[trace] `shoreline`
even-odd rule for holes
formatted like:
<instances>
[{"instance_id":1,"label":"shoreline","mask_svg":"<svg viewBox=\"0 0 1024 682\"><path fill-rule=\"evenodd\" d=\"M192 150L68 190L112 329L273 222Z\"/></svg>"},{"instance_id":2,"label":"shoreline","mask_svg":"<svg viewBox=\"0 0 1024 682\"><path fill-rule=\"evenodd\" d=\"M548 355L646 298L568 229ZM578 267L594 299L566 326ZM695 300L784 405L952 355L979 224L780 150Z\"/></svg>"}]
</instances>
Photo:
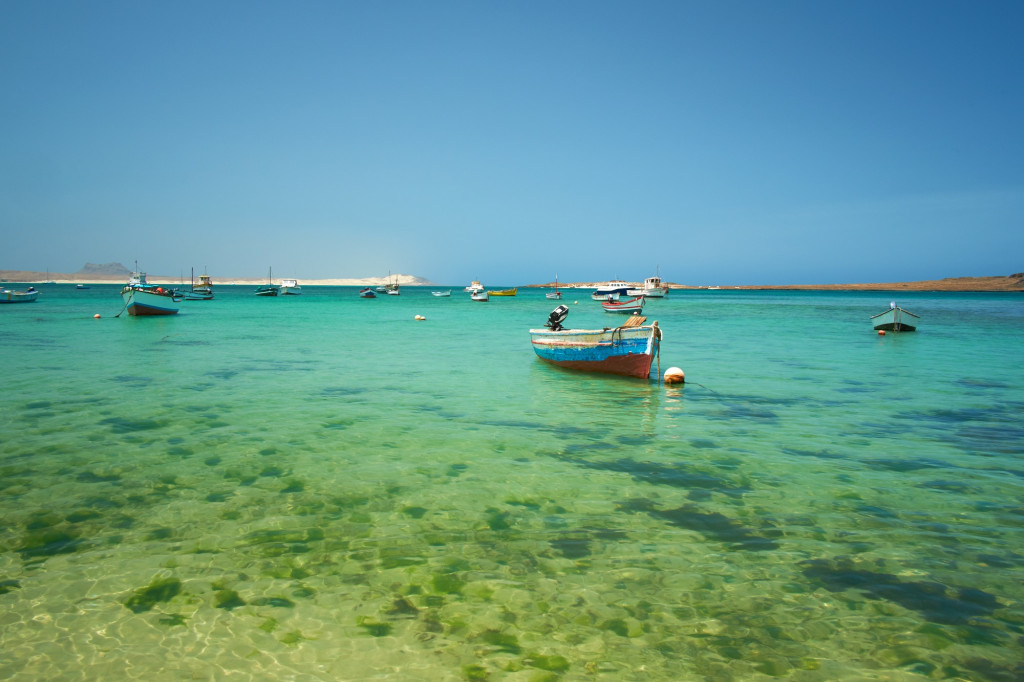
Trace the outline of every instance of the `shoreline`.
<instances>
[{"instance_id":1,"label":"shoreline","mask_svg":"<svg viewBox=\"0 0 1024 682\"><path fill-rule=\"evenodd\" d=\"M788 285L730 285L714 286L688 285L669 282L663 283L671 290L820 290L843 291L939 291L962 292L1024 292L1024 272L1006 276L980 277L961 277L919 281L878 283L812 284ZM127 275L84 275L27 271L0 270L0 284L43 284L50 282L61 284L122 284L127 281ZM390 281L387 277L368 277L364 278L299 279L300 286L380 286ZM266 277L226 278L213 277L214 285L256 286L266 283ZM453 288L457 285L439 285L423 278L407 275L392 275L390 279L404 286L427 286ZM147 278L152 284L188 286L178 278L154 275ZM606 282L591 282L557 283L560 289L592 289ZM555 288L555 282L517 285L521 288ZM641 287L643 282L632 282L632 286Z\"/></svg>"}]
</instances>

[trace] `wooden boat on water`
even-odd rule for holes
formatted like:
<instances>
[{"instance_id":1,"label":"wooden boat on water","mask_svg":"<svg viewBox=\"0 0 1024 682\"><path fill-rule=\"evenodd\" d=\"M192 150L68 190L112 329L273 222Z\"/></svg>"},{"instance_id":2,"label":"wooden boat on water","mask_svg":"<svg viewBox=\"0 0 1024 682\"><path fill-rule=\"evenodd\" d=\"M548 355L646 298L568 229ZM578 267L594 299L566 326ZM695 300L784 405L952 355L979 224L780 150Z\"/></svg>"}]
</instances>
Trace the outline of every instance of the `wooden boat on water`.
<instances>
[{"instance_id":1,"label":"wooden boat on water","mask_svg":"<svg viewBox=\"0 0 1024 682\"><path fill-rule=\"evenodd\" d=\"M212 284L209 275L205 274L200 276L200 284L195 284L194 270L191 279L191 287L189 291L174 291L175 295L179 296L184 301L213 300Z\"/></svg>"},{"instance_id":2,"label":"wooden boat on water","mask_svg":"<svg viewBox=\"0 0 1024 682\"><path fill-rule=\"evenodd\" d=\"M77 284L76 287L77 290L87 290L91 288L90 286L83 284Z\"/></svg>"},{"instance_id":3,"label":"wooden boat on water","mask_svg":"<svg viewBox=\"0 0 1024 682\"><path fill-rule=\"evenodd\" d=\"M598 372L649 379L652 362L659 355L662 333L656 321L650 325L645 325L646 318L632 315L622 326L597 330L589 329L564 329L561 325L570 310L562 304L551 313L544 329L530 329L531 342L537 356L544 361L569 369Z\"/></svg>"},{"instance_id":4,"label":"wooden boat on water","mask_svg":"<svg viewBox=\"0 0 1024 682\"><path fill-rule=\"evenodd\" d=\"M445 291L432 291L431 294L436 297L451 297L451 290L447 290Z\"/></svg>"},{"instance_id":5,"label":"wooden boat on water","mask_svg":"<svg viewBox=\"0 0 1024 682\"><path fill-rule=\"evenodd\" d=\"M122 288L121 295L125 305L125 309L130 316L146 316L169 315L177 314L179 309L178 303L183 299L171 290L157 285L149 284L146 280L146 273L137 270L130 275L128 283Z\"/></svg>"},{"instance_id":6,"label":"wooden boat on water","mask_svg":"<svg viewBox=\"0 0 1024 682\"><path fill-rule=\"evenodd\" d=\"M367 286L359 291L359 296L363 298L376 298L376 295L372 289Z\"/></svg>"},{"instance_id":7,"label":"wooden boat on water","mask_svg":"<svg viewBox=\"0 0 1024 682\"><path fill-rule=\"evenodd\" d=\"M874 329L878 331L915 331L920 317L897 306L895 302L891 302L890 309L883 312L870 318Z\"/></svg>"},{"instance_id":8,"label":"wooden boat on water","mask_svg":"<svg viewBox=\"0 0 1024 682\"><path fill-rule=\"evenodd\" d=\"M255 295L260 296L278 296L280 290L278 286L273 284L272 279L272 267L268 271L268 284L258 286L255 290Z\"/></svg>"},{"instance_id":9,"label":"wooden boat on water","mask_svg":"<svg viewBox=\"0 0 1024 682\"><path fill-rule=\"evenodd\" d=\"M301 288L296 279L283 279L279 291L279 295L301 295Z\"/></svg>"},{"instance_id":10,"label":"wooden boat on water","mask_svg":"<svg viewBox=\"0 0 1024 682\"><path fill-rule=\"evenodd\" d=\"M606 312L617 313L638 314L642 311L645 301L644 295L624 301L607 300L602 302L602 307Z\"/></svg>"},{"instance_id":11,"label":"wooden boat on water","mask_svg":"<svg viewBox=\"0 0 1024 682\"><path fill-rule=\"evenodd\" d=\"M481 291L485 289L479 281L473 280L471 284L464 289L466 292L473 293Z\"/></svg>"},{"instance_id":12,"label":"wooden boat on water","mask_svg":"<svg viewBox=\"0 0 1024 682\"><path fill-rule=\"evenodd\" d=\"M510 288L512 289L498 290L494 290L487 292L492 296L516 296L517 292L517 288Z\"/></svg>"},{"instance_id":13,"label":"wooden boat on water","mask_svg":"<svg viewBox=\"0 0 1024 682\"><path fill-rule=\"evenodd\" d=\"M484 290L472 292L470 299L474 301L480 301L485 302L489 300L488 291Z\"/></svg>"},{"instance_id":14,"label":"wooden boat on water","mask_svg":"<svg viewBox=\"0 0 1024 682\"><path fill-rule=\"evenodd\" d=\"M29 286L26 290L22 291L8 289L6 288L0 289L0 304L21 303L34 302L37 298L39 293L33 286Z\"/></svg>"}]
</instances>

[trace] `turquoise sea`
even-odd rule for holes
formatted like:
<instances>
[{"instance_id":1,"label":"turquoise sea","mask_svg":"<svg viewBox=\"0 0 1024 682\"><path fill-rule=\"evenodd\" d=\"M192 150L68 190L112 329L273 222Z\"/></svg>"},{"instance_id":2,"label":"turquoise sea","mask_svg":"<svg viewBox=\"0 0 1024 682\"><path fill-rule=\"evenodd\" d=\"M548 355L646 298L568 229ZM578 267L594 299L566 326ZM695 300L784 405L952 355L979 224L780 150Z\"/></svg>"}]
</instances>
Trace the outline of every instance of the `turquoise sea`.
<instances>
[{"instance_id":1,"label":"turquoise sea","mask_svg":"<svg viewBox=\"0 0 1024 682\"><path fill-rule=\"evenodd\" d=\"M645 314L665 330L659 369L684 368L685 386L569 372L536 359L526 330L541 326L555 304L536 289L478 304L456 286L450 298L433 298L429 288L404 288L401 296L362 300L351 287L305 287L301 297L257 298L250 288L215 285L215 301L183 303L179 316L119 319L119 286L43 285L36 303L0 306L3 375L0 474L0 678L15 680L504 680L1022 680L1024 672L1024 294L899 293L894 300L922 318L919 332L877 336L867 318L888 308L893 293L685 291L648 303ZM592 327L621 322L580 291L567 290L568 326Z\"/></svg>"}]
</instances>

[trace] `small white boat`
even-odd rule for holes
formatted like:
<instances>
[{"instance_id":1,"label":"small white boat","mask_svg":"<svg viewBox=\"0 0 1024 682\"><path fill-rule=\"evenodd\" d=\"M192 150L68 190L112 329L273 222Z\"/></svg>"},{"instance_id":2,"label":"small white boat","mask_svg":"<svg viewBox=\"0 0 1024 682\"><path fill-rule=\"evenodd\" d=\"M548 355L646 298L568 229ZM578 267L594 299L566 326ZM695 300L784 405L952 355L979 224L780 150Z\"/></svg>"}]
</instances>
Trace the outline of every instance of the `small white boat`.
<instances>
[{"instance_id":1,"label":"small white boat","mask_svg":"<svg viewBox=\"0 0 1024 682\"><path fill-rule=\"evenodd\" d=\"M451 293L451 290L447 290L445 291L432 291L431 294L436 297L450 297Z\"/></svg>"},{"instance_id":2,"label":"small white boat","mask_svg":"<svg viewBox=\"0 0 1024 682\"><path fill-rule=\"evenodd\" d=\"M890 309L883 312L870 318L874 329L878 331L915 331L920 319L917 315L898 307L895 302L890 302Z\"/></svg>"},{"instance_id":3,"label":"small white boat","mask_svg":"<svg viewBox=\"0 0 1024 682\"><path fill-rule=\"evenodd\" d=\"M359 291L359 296L363 298L376 298L376 295L372 289L367 286Z\"/></svg>"},{"instance_id":4,"label":"small white boat","mask_svg":"<svg viewBox=\"0 0 1024 682\"><path fill-rule=\"evenodd\" d=\"M479 281L473 280L471 284L463 289L467 292L473 293L477 292L484 291L484 288Z\"/></svg>"},{"instance_id":5,"label":"small white boat","mask_svg":"<svg viewBox=\"0 0 1024 682\"><path fill-rule=\"evenodd\" d=\"M558 284L557 273L556 275L554 285L554 291L546 293L546 298L550 300L561 300L562 294L558 288Z\"/></svg>"},{"instance_id":6,"label":"small white boat","mask_svg":"<svg viewBox=\"0 0 1024 682\"><path fill-rule=\"evenodd\" d=\"M35 302L39 292L33 286L29 286L26 290L22 291L12 290L4 288L0 291L0 304L16 303Z\"/></svg>"},{"instance_id":7,"label":"small white boat","mask_svg":"<svg viewBox=\"0 0 1024 682\"><path fill-rule=\"evenodd\" d=\"M475 301L483 301L485 302L489 300L488 292L485 290L477 291L472 293L470 298Z\"/></svg>"},{"instance_id":8,"label":"small white boat","mask_svg":"<svg viewBox=\"0 0 1024 682\"><path fill-rule=\"evenodd\" d=\"M645 279L644 284L642 288L628 290L626 295L633 296L658 297L666 297L669 288L663 285L659 274Z\"/></svg>"},{"instance_id":9,"label":"small white boat","mask_svg":"<svg viewBox=\"0 0 1024 682\"><path fill-rule=\"evenodd\" d=\"M279 295L301 295L301 288L296 279L283 279L279 289Z\"/></svg>"}]
</instances>

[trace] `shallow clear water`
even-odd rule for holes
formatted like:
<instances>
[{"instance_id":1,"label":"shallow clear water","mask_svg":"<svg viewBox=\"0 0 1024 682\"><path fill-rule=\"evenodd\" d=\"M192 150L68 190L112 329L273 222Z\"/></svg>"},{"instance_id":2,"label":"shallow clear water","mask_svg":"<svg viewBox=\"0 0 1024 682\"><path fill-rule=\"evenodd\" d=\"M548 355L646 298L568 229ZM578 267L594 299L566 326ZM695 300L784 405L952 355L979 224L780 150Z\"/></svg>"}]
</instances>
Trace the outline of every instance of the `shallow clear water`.
<instances>
[{"instance_id":1,"label":"shallow clear water","mask_svg":"<svg viewBox=\"0 0 1024 682\"><path fill-rule=\"evenodd\" d=\"M0 459L0 676L6 679L605 680L831 680L1020 679L1024 674L1024 461L1024 296L900 293L898 303L922 317L919 332L876 336L867 320L893 298L887 293L699 291L650 301L645 313L666 331L659 368L684 368L686 387L563 371L536 360L527 335L556 304L535 289L477 304L457 287L450 298L433 298L428 289L404 288L402 296L360 300L354 287L305 287L302 297L257 298L248 287L215 286L215 301L183 303L179 316L119 319L119 287L44 285L37 303L0 307L4 360ZM603 326L622 320L571 289L569 326Z\"/></svg>"}]
</instances>

